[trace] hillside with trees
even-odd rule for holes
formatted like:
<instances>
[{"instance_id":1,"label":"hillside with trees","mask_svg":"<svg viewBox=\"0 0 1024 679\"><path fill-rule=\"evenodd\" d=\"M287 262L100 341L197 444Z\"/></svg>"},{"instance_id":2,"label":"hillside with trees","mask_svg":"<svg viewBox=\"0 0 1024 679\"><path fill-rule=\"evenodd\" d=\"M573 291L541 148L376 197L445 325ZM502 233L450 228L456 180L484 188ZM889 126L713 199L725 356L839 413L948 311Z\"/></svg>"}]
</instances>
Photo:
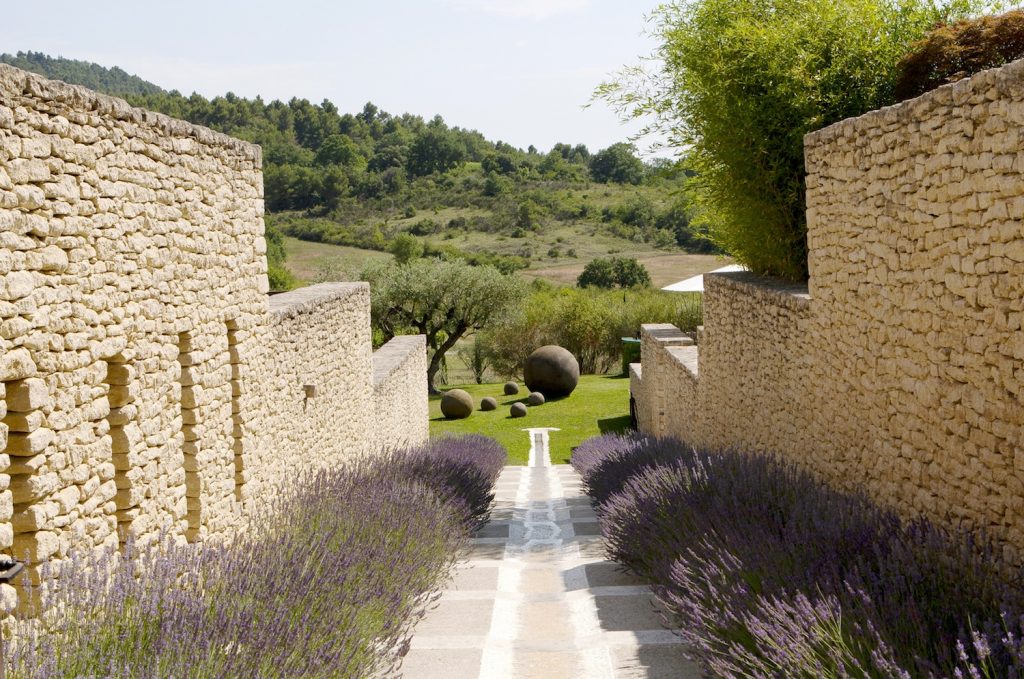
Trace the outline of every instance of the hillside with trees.
<instances>
[{"instance_id":1,"label":"hillside with trees","mask_svg":"<svg viewBox=\"0 0 1024 679\"><path fill-rule=\"evenodd\" d=\"M43 53L30 51L13 54L0 54L0 63L4 63L54 79L83 86L109 94L122 97L162 92L162 88L135 75L131 75L116 66L108 68L95 63L58 57L54 58Z\"/></svg>"},{"instance_id":2,"label":"hillside with trees","mask_svg":"<svg viewBox=\"0 0 1024 679\"><path fill-rule=\"evenodd\" d=\"M711 252L714 246L690 226L690 207L681 192L689 174L670 161L642 162L631 145L623 143L596 151L575 143L559 143L546 152L531 146L524 150L486 137L478 131L451 125L441 118L389 113L368 102L359 112L342 112L329 100L317 104L296 97L286 102L242 98L231 93L211 99L168 91L116 69L34 53L0 56L7 63L128 98L132 104L197 123L261 145L264 152L265 191L271 255L283 254L279 232L305 240L383 251L412 246L414 253L464 259L472 264L491 264L505 272L578 260L581 267L596 256L659 252ZM278 261L272 261L272 286L285 287L292 283Z\"/></svg>"}]
</instances>

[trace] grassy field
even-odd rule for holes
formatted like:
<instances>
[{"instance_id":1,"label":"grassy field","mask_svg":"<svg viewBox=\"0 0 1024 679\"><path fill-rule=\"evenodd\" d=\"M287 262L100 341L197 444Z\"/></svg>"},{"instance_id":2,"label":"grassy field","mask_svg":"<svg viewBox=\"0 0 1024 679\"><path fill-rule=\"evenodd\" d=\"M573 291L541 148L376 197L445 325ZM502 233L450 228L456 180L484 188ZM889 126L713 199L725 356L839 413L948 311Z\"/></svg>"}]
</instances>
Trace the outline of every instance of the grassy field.
<instances>
[{"instance_id":1,"label":"grassy field","mask_svg":"<svg viewBox=\"0 0 1024 679\"><path fill-rule=\"evenodd\" d=\"M669 253L613 237L589 238L568 232L563 236L526 239L507 239L513 242L556 242L554 238L562 237L566 239L560 246L564 249L572 242L586 244L577 246L578 258L562 258L534 257L530 268L521 272L526 278L541 278L561 284L573 284L587 262L598 256L606 256L610 252L637 258L649 270L654 287L660 287L730 264L732 260L719 256L678 253ZM354 279L368 260L391 258L389 254L378 251L307 241L286 237L287 265L304 284L314 280L318 273L326 268L347 275L348 280ZM476 241L471 249L485 249L490 245L498 245L502 236L474 233L467 236ZM493 247L493 251L515 254L515 248ZM470 243L454 239L454 244L464 247ZM533 248L546 252L547 246Z\"/></svg>"},{"instance_id":2,"label":"grassy field","mask_svg":"<svg viewBox=\"0 0 1024 679\"><path fill-rule=\"evenodd\" d=\"M301 240L285 236L285 247L287 254L287 266L304 284L314 280L319 272L328 267L333 271L348 273L347 280L355 280L363 266L369 261L375 259L391 259L391 254L376 251Z\"/></svg>"},{"instance_id":3,"label":"grassy field","mask_svg":"<svg viewBox=\"0 0 1024 679\"><path fill-rule=\"evenodd\" d=\"M655 254L638 252L636 253L623 253L624 256L635 256L639 262L646 267L651 277L653 287L659 288L733 263L730 258L714 255L688 254L684 253L670 254L661 253ZM574 284L588 260L577 260L569 262L533 267L522 272L525 277L540 278L568 285Z\"/></svg>"},{"instance_id":4,"label":"grassy field","mask_svg":"<svg viewBox=\"0 0 1024 679\"><path fill-rule=\"evenodd\" d=\"M551 458L555 464L567 463L574 447L587 438L601 433L622 431L629 427L629 378L623 377L585 375L581 377L579 385L571 396L530 408L526 417L514 419L509 416L509 406L517 401L524 401L528 393L523 385L518 396L503 396L502 383L479 385L472 384L458 386L472 395L478 407L481 399L487 396L495 397L500 405L496 411L484 412L477 410L465 420L445 420L440 412L440 396L430 398L430 432L432 437L448 433L458 434L477 433L496 438L509 452L509 464L527 464L530 444L526 428L554 427L561 430L550 432Z\"/></svg>"}]
</instances>

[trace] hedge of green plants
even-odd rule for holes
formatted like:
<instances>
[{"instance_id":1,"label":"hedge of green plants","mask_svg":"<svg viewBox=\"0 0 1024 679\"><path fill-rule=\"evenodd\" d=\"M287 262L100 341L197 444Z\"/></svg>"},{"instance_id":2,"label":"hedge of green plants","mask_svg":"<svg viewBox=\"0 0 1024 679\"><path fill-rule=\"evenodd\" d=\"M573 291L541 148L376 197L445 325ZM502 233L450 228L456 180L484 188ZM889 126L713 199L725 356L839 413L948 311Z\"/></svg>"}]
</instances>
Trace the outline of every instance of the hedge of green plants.
<instances>
[{"instance_id":1,"label":"hedge of green plants","mask_svg":"<svg viewBox=\"0 0 1024 679\"><path fill-rule=\"evenodd\" d=\"M533 291L517 308L493 324L477 337L483 348L495 373L509 377L519 377L526 358L535 348L549 344L556 344L569 350L578 359L582 374L603 374L618 367L621 363L622 337L636 337L643 323L672 323L684 331L694 331L702 322L702 298L700 294L673 293L641 288L611 291L589 288L552 287L543 283L535 283Z\"/></svg>"},{"instance_id":2,"label":"hedge of green plants","mask_svg":"<svg viewBox=\"0 0 1024 679\"><path fill-rule=\"evenodd\" d=\"M651 32L658 43L656 69L631 68L596 92L626 116L654 120L650 127L666 134L672 147L686 150L687 166L697 174L687 185L694 191L696 226L708 228L713 241L754 272L796 280L807 277L803 135L830 124L893 103L900 59L935 25L968 16L990 4L973 0L679 0L658 6L651 14Z\"/></svg>"}]
</instances>

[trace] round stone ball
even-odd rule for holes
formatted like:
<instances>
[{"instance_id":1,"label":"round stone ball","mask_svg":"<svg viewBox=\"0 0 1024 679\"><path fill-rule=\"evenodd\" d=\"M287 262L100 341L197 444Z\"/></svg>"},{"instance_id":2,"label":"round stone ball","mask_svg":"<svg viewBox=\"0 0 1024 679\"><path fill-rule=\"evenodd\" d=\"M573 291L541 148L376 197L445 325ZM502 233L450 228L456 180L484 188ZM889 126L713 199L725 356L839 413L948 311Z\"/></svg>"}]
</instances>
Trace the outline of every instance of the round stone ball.
<instances>
[{"instance_id":1,"label":"round stone ball","mask_svg":"<svg viewBox=\"0 0 1024 679\"><path fill-rule=\"evenodd\" d=\"M444 393L441 399L440 407L443 414L447 419L463 419L469 417L473 411L474 407L474 402L472 396L465 391L460 389L452 389Z\"/></svg>"},{"instance_id":2,"label":"round stone ball","mask_svg":"<svg viewBox=\"0 0 1024 679\"><path fill-rule=\"evenodd\" d=\"M526 405L520 402L512 404L510 409L510 413L511 417L516 418L520 418L526 416L528 410Z\"/></svg>"},{"instance_id":3,"label":"round stone ball","mask_svg":"<svg viewBox=\"0 0 1024 679\"><path fill-rule=\"evenodd\" d=\"M505 395L514 395L518 394L520 390L518 384L515 382L510 381L505 383L503 389Z\"/></svg>"},{"instance_id":4,"label":"round stone ball","mask_svg":"<svg viewBox=\"0 0 1024 679\"><path fill-rule=\"evenodd\" d=\"M498 405L496 399L492 397L486 397L481 400L480 409L482 411L492 411L496 410Z\"/></svg>"},{"instance_id":5,"label":"round stone ball","mask_svg":"<svg viewBox=\"0 0 1024 679\"><path fill-rule=\"evenodd\" d=\"M540 392L547 398L556 398L570 395L578 384L580 373L578 361L567 349L554 345L548 345L535 350L527 359L524 366L525 382L530 391Z\"/></svg>"},{"instance_id":6,"label":"round stone ball","mask_svg":"<svg viewBox=\"0 0 1024 679\"><path fill-rule=\"evenodd\" d=\"M537 406L541 405L545 403L545 396L540 392L537 391L530 393L527 399L528 406Z\"/></svg>"}]
</instances>

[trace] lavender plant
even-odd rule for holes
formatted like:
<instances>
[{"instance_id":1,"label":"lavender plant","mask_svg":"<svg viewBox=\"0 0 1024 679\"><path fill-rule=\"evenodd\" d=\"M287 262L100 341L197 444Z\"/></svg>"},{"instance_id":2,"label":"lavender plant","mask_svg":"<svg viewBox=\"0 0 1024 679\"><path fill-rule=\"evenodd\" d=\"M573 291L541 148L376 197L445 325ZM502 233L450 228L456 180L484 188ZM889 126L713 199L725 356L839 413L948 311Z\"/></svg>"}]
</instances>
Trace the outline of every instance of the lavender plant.
<instances>
[{"instance_id":1,"label":"lavender plant","mask_svg":"<svg viewBox=\"0 0 1024 679\"><path fill-rule=\"evenodd\" d=\"M465 524L471 530L475 530L487 522L494 497L493 487L507 459L507 452L496 440L476 434L453 437L442 437L409 452L405 457L408 473L413 477L419 479L452 500L462 503L465 508Z\"/></svg>"},{"instance_id":2,"label":"lavender plant","mask_svg":"<svg viewBox=\"0 0 1024 679\"><path fill-rule=\"evenodd\" d=\"M707 667L717 676L1024 677L1021 633L1024 593L998 570L986 539L943 530L925 521L903 522L895 513L878 508L862 495L836 492L799 469L765 456L697 451L676 442L637 438L616 441L606 437L583 445L578 465L589 488L621 488L601 502L599 514L609 554L651 580L681 633ZM626 465L631 458L638 462L631 476Z\"/></svg>"},{"instance_id":3,"label":"lavender plant","mask_svg":"<svg viewBox=\"0 0 1024 679\"><path fill-rule=\"evenodd\" d=\"M60 576L44 566L42 583L29 592L34 624L23 626L6 658L13 677L359 677L394 674L407 647L411 629L430 604L465 544L468 524L488 495L478 484L467 489L448 480L463 478L449 469L471 466L493 482L503 451L477 436L473 440L447 439L420 448L308 474L275 501L270 519L237 536L229 545L184 545L165 539L137 552L130 544L122 558L114 553L78 554L61 564ZM471 451L487 451L470 459Z\"/></svg>"},{"instance_id":4,"label":"lavender plant","mask_svg":"<svg viewBox=\"0 0 1024 679\"><path fill-rule=\"evenodd\" d=\"M598 509L611 497L622 490L623 486L630 478L643 469L660 466L678 460L684 447L675 439L659 439L636 433L622 435L611 434L595 437L584 442L574 450L571 461L574 467L581 475L585 492L590 495Z\"/></svg>"}]
</instances>

